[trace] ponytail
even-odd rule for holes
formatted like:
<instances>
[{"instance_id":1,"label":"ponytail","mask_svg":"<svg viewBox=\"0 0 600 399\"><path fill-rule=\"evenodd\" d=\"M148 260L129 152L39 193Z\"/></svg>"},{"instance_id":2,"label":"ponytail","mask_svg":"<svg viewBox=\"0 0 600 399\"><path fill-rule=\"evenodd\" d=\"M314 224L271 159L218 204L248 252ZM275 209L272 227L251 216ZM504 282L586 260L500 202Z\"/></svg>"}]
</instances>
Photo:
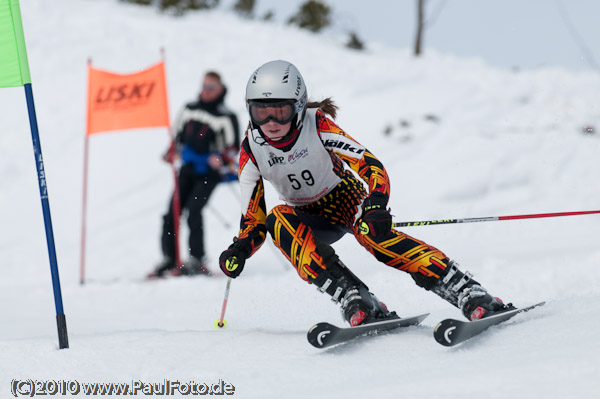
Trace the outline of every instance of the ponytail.
<instances>
[{"instance_id":1,"label":"ponytail","mask_svg":"<svg viewBox=\"0 0 600 399\"><path fill-rule=\"evenodd\" d=\"M338 107L330 97L329 97L319 102L313 101L309 101L307 104L307 108L317 108L321 110L321 111L335 119L337 113Z\"/></svg>"}]
</instances>

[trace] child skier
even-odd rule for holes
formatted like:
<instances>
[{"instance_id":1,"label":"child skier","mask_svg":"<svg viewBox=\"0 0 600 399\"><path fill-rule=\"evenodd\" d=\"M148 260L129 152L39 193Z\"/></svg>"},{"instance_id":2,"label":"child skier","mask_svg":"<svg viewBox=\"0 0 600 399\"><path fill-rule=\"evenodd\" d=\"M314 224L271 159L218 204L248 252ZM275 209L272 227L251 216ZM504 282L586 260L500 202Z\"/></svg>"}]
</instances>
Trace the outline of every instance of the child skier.
<instances>
[{"instance_id":1,"label":"child skier","mask_svg":"<svg viewBox=\"0 0 600 399\"><path fill-rule=\"evenodd\" d=\"M279 60L263 64L251 75L246 88L246 103L250 118L250 123L240 150L239 175L242 203L241 229L233 244L220 255L219 266L228 277L236 278L242 271L246 261L263 244L268 230L274 243L294 267L302 279L317 286L320 291L329 294L335 302L340 303L343 317L351 326L398 317L395 312L391 312L369 291L368 287L341 262L330 245L348 232L379 261L389 266L409 273L417 285L436 294L460 309L467 319L474 320L514 308L493 297L468 273L460 271L457 264L436 248L392 228L392 218L387 208L390 191L390 184L385 168L373 154L348 135L333 122L337 108L329 98L317 103L307 101L307 90L301 74L293 64ZM277 205L266 215L263 179L270 181L286 205ZM352 172L350 168L367 183L368 191Z\"/></svg>"}]
</instances>

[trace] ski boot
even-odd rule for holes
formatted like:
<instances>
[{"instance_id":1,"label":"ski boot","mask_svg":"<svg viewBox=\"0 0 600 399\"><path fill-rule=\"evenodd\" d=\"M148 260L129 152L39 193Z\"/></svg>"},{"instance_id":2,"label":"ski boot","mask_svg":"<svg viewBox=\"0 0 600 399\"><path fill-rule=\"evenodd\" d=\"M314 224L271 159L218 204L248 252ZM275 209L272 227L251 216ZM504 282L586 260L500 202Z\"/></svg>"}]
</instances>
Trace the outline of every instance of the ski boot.
<instances>
[{"instance_id":1,"label":"ski boot","mask_svg":"<svg viewBox=\"0 0 600 399\"><path fill-rule=\"evenodd\" d=\"M147 275L147 278L163 278L167 272L174 270L176 267L175 261L169 258L166 258L158 264L154 270Z\"/></svg>"},{"instance_id":2,"label":"ski boot","mask_svg":"<svg viewBox=\"0 0 600 399\"><path fill-rule=\"evenodd\" d=\"M327 266L326 270L321 270L317 277L310 282L315 284L320 292L329 294L334 302L341 304L342 317L352 326L390 319L399 318L395 312L388 311L387 307L382 303L371 293L366 285L341 262L331 246L323 243L317 243L316 251Z\"/></svg>"},{"instance_id":3,"label":"ski boot","mask_svg":"<svg viewBox=\"0 0 600 399\"><path fill-rule=\"evenodd\" d=\"M415 279L419 285L433 292L461 310L464 316L471 321L480 319L516 308L511 304L505 304L498 298L491 295L477 281L472 278L472 274L468 272L463 273L459 270L457 262L449 261L446 270L446 274L433 282L427 281L423 285L424 280Z\"/></svg>"},{"instance_id":4,"label":"ski boot","mask_svg":"<svg viewBox=\"0 0 600 399\"><path fill-rule=\"evenodd\" d=\"M348 289L341 301L341 310L343 318L353 327L363 324L386 320L399 318L395 312L390 312L385 305L376 298L375 295L368 291L367 286L360 286Z\"/></svg>"},{"instance_id":5,"label":"ski boot","mask_svg":"<svg viewBox=\"0 0 600 399\"><path fill-rule=\"evenodd\" d=\"M204 275L209 276L212 274L206 265L204 261L192 256L182 267L174 269L172 272L173 275L178 276L183 276Z\"/></svg>"},{"instance_id":6,"label":"ski boot","mask_svg":"<svg viewBox=\"0 0 600 399\"><path fill-rule=\"evenodd\" d=\"M462 291L458 298L458 304L465 317L471 321L477 320L507 311L517 309L510 303L505 305L500 298L492 297L484 288L479 285L472 285Z\"/></svg>"}]
</instances>

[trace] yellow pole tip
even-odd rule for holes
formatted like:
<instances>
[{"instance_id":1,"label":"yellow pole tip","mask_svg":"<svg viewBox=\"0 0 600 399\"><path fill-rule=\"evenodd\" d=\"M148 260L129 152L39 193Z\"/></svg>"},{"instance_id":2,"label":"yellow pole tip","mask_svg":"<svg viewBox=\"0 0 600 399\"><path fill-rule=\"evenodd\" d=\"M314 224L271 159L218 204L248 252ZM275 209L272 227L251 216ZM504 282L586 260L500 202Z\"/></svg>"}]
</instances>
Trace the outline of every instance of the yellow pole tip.
<instances>
[{"instance_id":1,"label":"yellow pole tip","mask_svg":"<svg viewBox=\"0 0 600 399\"><path fill-rule=\"evenodd\" d=\"M221 323L221 319L216 319L214 323L214 328L216 329L220 329L225 328L227 324L226 320L223 320Z\"/></svg>"}]
</instances>

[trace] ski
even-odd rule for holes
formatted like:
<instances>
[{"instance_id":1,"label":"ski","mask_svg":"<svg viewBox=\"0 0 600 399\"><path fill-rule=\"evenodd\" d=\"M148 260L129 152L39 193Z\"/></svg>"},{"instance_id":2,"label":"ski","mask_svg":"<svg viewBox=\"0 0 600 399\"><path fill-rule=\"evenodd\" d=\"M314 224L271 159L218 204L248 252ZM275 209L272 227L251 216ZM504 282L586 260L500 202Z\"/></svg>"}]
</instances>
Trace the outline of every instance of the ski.
<instances>
[{"instance_id":1,"label":"ski","mask_svg":"<svg viewBox=\"0 0 600 399\"><path fill-rule=\"evenodd\" d=\"M369 335L374 335L380 332L392 330L402 327L406 327L420 324L429 314L428 313L412 317L388 320L361 325L354 327L338 327L326 322L319 323L310 328L307 334L307 338L310 344L317 348L321 349L349 341L360 336Z\"/></svg>"},{"instance_id":2,"label":"ski","mask_svg":"<svg viewBox=\"0 0 600 399\"><path fill-rule=\"evenodd\" d=\"M169 269L159 276L155 271L148 273L144 278L151 281L156 280L164 280L173 278L184 277L199 277L197 276L208 278L222 278L227 277L222 273L216 273L210 270L209 273L194 273L190 274L182 273L177 269Z\"/></svg>"},{"instance_id":3,"label":"ski","mask_svg":"<svg viewBox=\"0 0 600 399\"><path fill-rule=\"evenodd\" d=\"M437 342L445 346L454 346L482 333L490 327L501 323L511 318L520 313L528 311L538 306L542 306L545 302L541 302L530 306L505 312L475 321L463 321L452 319L446 319L437 324L434 330L434 337Z\"/></svg>"}]
</instances>

